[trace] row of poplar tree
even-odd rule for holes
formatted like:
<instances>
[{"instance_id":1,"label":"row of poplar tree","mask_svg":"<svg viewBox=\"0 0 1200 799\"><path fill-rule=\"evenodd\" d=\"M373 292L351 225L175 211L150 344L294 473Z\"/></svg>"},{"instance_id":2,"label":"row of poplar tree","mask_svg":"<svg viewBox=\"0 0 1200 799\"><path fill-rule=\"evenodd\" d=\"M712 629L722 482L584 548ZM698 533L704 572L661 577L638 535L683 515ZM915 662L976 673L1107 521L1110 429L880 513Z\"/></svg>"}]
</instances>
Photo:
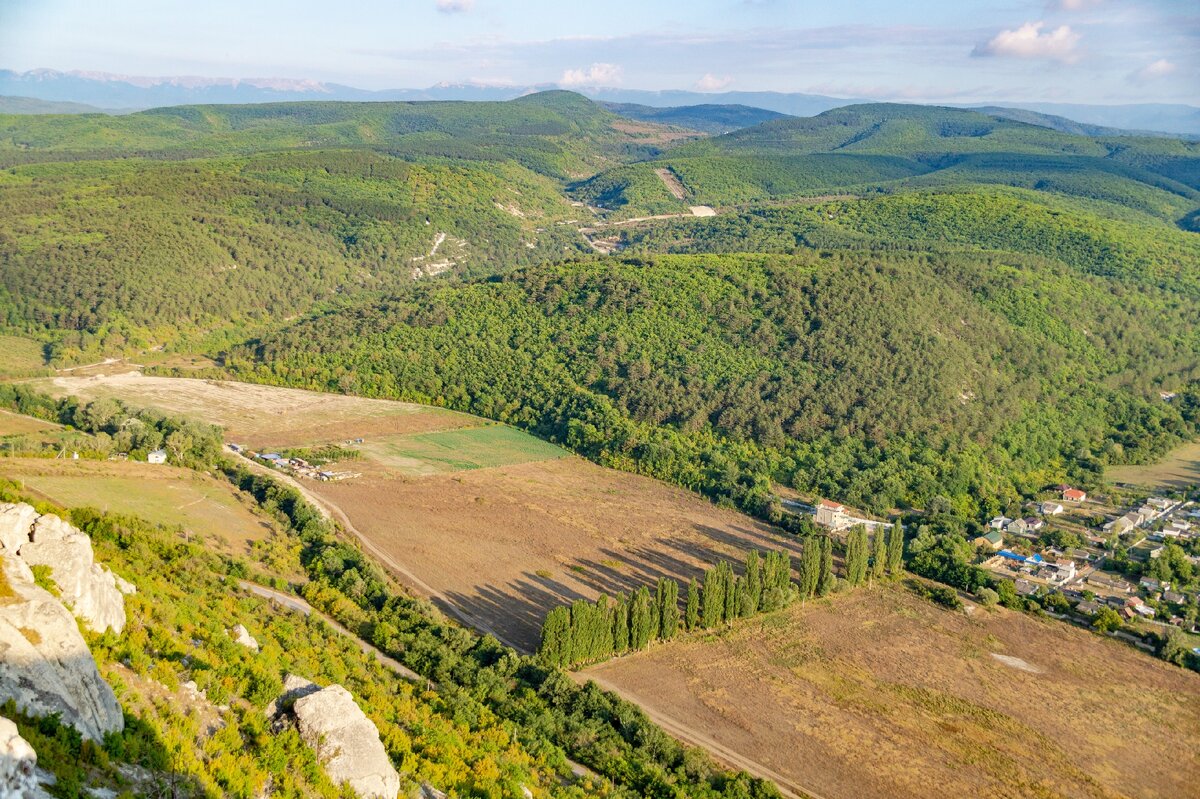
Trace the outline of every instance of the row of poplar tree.
<instances>
[{"instance_id":1,"label":"row of poplar tree","mask_svg":"<svg viewBox=\"0 0 1200 799\"><path fill-rule=\"evenodd\" d=\"M671 578L661 577L652 592L644 585L630 597L620 595L613 603L603 594L594 603L582 599L550 610L543 624L539 652L552 666L575 667L644 648L653 640L670 640L681 630L712 629L735 619L784 608L796 599L829 594L836 582L832 559L833 541L828 535L808 537L798 566L798 585L791 582L791 560L787 551L749 552L742 577L735 575L731 561L721 561L705 572L701 582L693 578L688 585L682 618L679 606L680 584ZM871 539L862 525L850 530L847 537L844 580L853 587L903 570L904 533L899 524L879 530Z\"/></svg>"}]
</instances>

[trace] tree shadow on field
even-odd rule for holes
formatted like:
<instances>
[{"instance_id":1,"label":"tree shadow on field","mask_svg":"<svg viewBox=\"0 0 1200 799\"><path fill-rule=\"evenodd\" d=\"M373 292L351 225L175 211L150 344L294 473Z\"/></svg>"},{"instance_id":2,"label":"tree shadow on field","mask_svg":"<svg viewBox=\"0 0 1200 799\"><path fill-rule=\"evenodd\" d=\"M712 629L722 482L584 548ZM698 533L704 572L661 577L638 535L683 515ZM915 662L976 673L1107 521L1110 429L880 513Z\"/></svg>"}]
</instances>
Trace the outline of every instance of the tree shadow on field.
<instances>
[{"instance_id":1,"label":"tree shadow on field","mask_svg":"<svg viewBox=\"0 0 1200 799\"><path fill-rule=\"evenodd\" d=\"M643 586L652 588L661 577L679 581L681 600L686 594L686 586L691 579L701 579L705 571L723 560L730 561L738 575L744 570L744 560L750 549L786 551L794 558L798 558L802 548L796 540L781 534L773 534L766 528L757 529L744 527L728 530L702 525L694 525L695 537L686 534L666 536L627 548L604 547L597 557L579 558L567 565L563 573L555 575L525 571L520 578L502 585L481 584L471 592L447 592L443 600L434 602L453 615L449 605L494 630L505 642L527 652L533 652L539 643L541 624L550 609L582 599L593 600L601 594L613 599L621 595L631 595Z\"/></svg>"}]
</instances>

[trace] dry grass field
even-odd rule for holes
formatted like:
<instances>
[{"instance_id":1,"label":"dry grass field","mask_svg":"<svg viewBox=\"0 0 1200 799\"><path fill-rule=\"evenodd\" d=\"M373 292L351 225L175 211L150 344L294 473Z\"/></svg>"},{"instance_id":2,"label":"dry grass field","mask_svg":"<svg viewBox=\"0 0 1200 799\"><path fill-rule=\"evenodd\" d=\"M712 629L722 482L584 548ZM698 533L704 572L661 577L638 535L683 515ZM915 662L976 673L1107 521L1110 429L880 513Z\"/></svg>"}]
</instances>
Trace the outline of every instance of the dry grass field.
<instances>
[{"instance_id":1,"label":"dry grass field","mask_svg":"<svg viewBox=\"0 0 1200 799\"><path fill-rule=\"evenodd\" d=\"M35 433L40 433L59 429L61 426L54 423L0 409L0 437L18 435L25 435Z\"/></svg>"},{"instance_id":2,"label":"dry grass field","mask_svg":"<svg viewBox=\"0 0 1200 799\"><path fill-rule=\"evenodd\" d=\"M226 428L226 440L254 447L278 447L299 446L386 435L405 435L445 430L478 424L479 420L465 414L413 404L234 382L145 376L135 370L118 373L88 376L61 376L33 383L40 389L57 396L72 395L88 400L106 396L117 397L136 407L153 407L174 413L192 416Z\"/></svg>"},{"instance_id":3,"label":"dry grass field","mask_svg":"<svg viewBox=\"0 0 1200 799\"><path fill-rule=\"evenodd\" d=\"M742 559L748 549L784 546L768 528L740 514L719 508L683 490L646 478L605 469L575 456L505 466L412 478L380 471L346 482L313 484L310 490L344 512L354 527L387 556L421 578L424 593L486 623L500 638L527 651L536 645L541 621L549 607L579 598L628 592L665 575L687 580L720 557Z\"/></svg>"},{"instance_id":4,"label":"dry grass field","mask_svg":"<svg viewBox=\"0 0 1200 799\"><path fill-rule=\"evenodd\" d=\"M189 470L170 466L131 462L26 458L2 458L0 462L0 476L23 483L28 490L58 504L70 507L87 506L118 513L137 515L154 522L170 526L177 525L194 534L208 537L232 552L243 553L251 542L264 540L271 532L270 527L250 510L250 504L232 486Z\"/></svg>"},{"instance_id":5,"label":"dry grass field","mask_svg":"<svg viewBox=\"0 0 1200 799\"><path fill-rule=\"evenodd\" d=\"M1185 444L1173 450L1162 460L1154 464L1110 467L1105 470L1105 480L1133 485L1150 489L1181 489L1200 485L1200 441Z\"/></svg>"},{"instance_id":6,"label":"dry grass field","mask_svg":"<svg viewBox=\"0 0 1200 799\"><path fill-rule=\"evenodd\" d=\"M326 483L304 480L299 483L343 519L406 584L456 615L526 651L536 646L541 622L549 607L575 599L632 590L665 574L687 580L720 557L743 559L748 548L782 547L782 539L748 517L716 507L690 493L653 480L602 468L519 431L471 416L424 406L238 383L123 374L57 378L40 384L53 392L83 397L116 396L131 404L196 416L226 427L226 439L253 447L308 446L359 438L360 459L329 467L362 474L356 479Z\"/></svg>"},{"instance_id":7,"label":"dry grass field","mask_svg":"<svg viewBox=\"0 0 1200 799\"><path fill-rule=\"evenodd\" d=\"M740 624L720 634L692 637L593 667L582 673L638 702L675 733L751 760L779 774L787 787L827 799L925 799L990 796L1055 798L1200 797L1200 677L1111 640L1050 620L1044 621L1006 610L947 611L894 585L837 596Z\"/></svg>"}]
</instances>

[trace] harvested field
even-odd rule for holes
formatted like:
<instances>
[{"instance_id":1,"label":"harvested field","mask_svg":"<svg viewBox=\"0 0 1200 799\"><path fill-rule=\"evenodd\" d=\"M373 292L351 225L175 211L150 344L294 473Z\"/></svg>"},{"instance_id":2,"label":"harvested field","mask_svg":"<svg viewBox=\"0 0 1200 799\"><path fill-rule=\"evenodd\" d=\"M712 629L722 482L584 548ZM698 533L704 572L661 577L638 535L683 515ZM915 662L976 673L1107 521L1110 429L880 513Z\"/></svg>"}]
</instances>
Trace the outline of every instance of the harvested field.
<instances>
[{"instance_id":1,"label":"harvested field","mask_svg":"<svg viewBox=\"0 0 1200 799\"><path fill-rule=\"evenodd\" d=\"M0 409L0 437L14 435L22 435L43 432L58 429L60 425Z\"/></svg>"},{"instance_id":2,"label":"harvested field","mask_svg":"<svg viewBox=\"0 0 1200 799\"><path fill-rule=\"evenodd\" d=\"M748 760L780 775L785 787L828 799L972 797L1197 797L1200 789L1200 678L1121 644L1052 620L1040 620L1004 609L976 610L972 616L942 609L892 584L812 602L759 619L745 620L724 633L691 637L585 670L579 677L592 678L637 702L679 736L698 741L710 738L713 751Z\"/></svg>"},{"instance_id":3,"label":"harvested field","mask_svg":"<svg viewBox=\"0 0 1200 799\"><path fill-rule=\"evenodd\" d=\"M244 552L249 543L267 538L272 529L251 511L249 505L233 487L186 469L135 462L6 458L0 460L0 476L22 482L30 490L58 504L70 507L89 506L112 512L140 516L150 521L170 526L177 525L195 534L212 537L237 553Z\"/></svg>"},{"instance_id":4,"label":"harvested field","mask_svg":"<svg viewBox=\"0 0 1200 799\"><path fill-rule=\"evenodd\" d=\"M467 415L427 406L235 382L145 376L135 370L119 374L88 377L55 377L34 384L55 396L72 395L89 400L104 396L117 397L134 406L159 408L169 412L193 416L226 428L226 440L254 447L268 446L275 447L303 446L358 438L437 431L478 424L479 420Z\"/></svg>"},{"instance_id":5,"label":"harvested field","mask_svg":"<svg viewBox=\"0 0 1200 799\"><path fill-rule=\"evenodd\" d=\"M1105 470L1105 480L1144 487L1151 490L1160 489L1181 489L1200 485L1200 440L1182 445L1174 449L1162 460L1154 464L1110 467Z\"/></svg>"},{"instance_id":6,"label":"harvested field","mask_svg":"<svg viewBox=\"0 0 1200 799\"><path fill-rule=\"evenodd\" d=\"M387 557L422 579L425 593L475 619L509 643L528 650L535 646L543 617L550 607L579 598L628 592L665 575L687 580L720 557L742 559L748 549L784 546L771 529L740 514L717 507L685 491L650 479L608 470L575 456L529 463L408 479L380 472L343 483L314 483L310 490L345 513L354 527Z\"/></svg>"},{"instance_id":7,"label":"harvested field","mask_svg":"<svg viewBox=\"0 0 1200 799\"><path fill-rule=\"evenodd\" d=\"M352 445L363 457L325 468L361 475L340 482L297 481L367 542L368 549L414 590L436 600L446 611L527 651L536 645L543 616L552 606L576 599L633 590L666 574L687 580L720 557L742 559L749 548L781 547L783 539L746 516L716 507L690 493L655 481L599 467L520 431L471 416L423 406L229 382L132 375L46 380L54 391L83 397L116 396L131 404L193 415L226 426L226 439L254 447L308 446L362 437L364 443Z\"/></svg>"}]
</instances>

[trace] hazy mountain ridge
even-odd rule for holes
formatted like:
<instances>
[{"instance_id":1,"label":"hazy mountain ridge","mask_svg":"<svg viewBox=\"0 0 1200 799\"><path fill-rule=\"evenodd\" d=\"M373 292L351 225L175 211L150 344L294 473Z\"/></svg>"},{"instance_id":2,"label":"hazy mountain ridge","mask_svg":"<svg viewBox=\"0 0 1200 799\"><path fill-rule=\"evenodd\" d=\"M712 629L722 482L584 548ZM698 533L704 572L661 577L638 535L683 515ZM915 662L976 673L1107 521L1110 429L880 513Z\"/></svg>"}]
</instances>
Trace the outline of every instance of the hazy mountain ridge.
<instances>
[{"instance_id":1,"label":"hazy mountain ridge","mask_svg":"<svg viewBox=\"0 0 1200 799\"><path fill-rule=\"evenodd\" d=\"M138 77L89 72L40 69L23 72L0 70L0 95L26 96L44 100L84 103L102 108L150 108L155 106L206 103L252 103L309 100L405 101L428 100L504 100L555 87L549 84L529 85L438 84L422 89L367 90L339 84L281 78ZM711 93L683 90L645 90L604 87L580 87L579 91L595 100L663 107L702 105L743 105L789 115L811 116L843 105L876 101L859 98L842 98L800 92L734 91ZM1063 117L1082 124L1185 135L1200 135L1200 108L1182 104L1093 105L1015 101L1004 100L985 104L990 107L1016 108ZM981 107L981 103L950 103L959 107Z\"/></svg>"}]
</instances>

